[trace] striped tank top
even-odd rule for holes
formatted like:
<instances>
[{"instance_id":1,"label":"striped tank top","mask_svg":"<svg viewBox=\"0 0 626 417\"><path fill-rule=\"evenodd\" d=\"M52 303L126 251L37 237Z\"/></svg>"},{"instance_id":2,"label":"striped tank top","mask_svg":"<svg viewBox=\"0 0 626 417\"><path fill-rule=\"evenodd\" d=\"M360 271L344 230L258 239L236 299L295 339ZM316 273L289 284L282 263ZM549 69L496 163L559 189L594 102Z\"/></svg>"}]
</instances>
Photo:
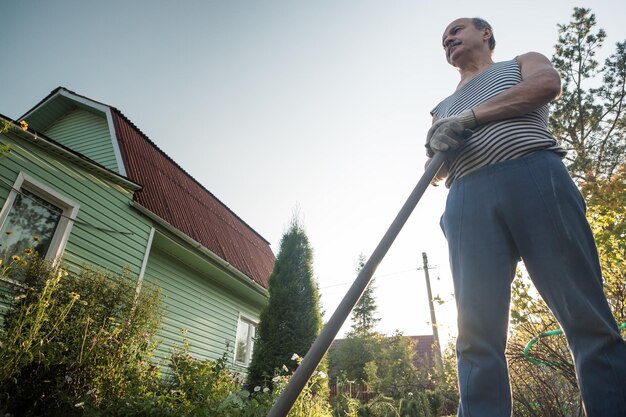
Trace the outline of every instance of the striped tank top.
<instances>
[{"instance_id":1,"label":"striped tank top","mask_svg":"<svg viewBox=\"0 0 626 417\"><path fill-rule=\"evenodd\" d=\"M558 144L548 129L549 110L547 104L531 112L521 116L483 124L474 129L474 133L463 146L456 151L449 166L449 172L446 182L446 187L450 187L453 181L482 167L503 161L518 158L540 150L554 151L563 158L566 153ZM495 63L441 102L430 113L439 119L456 115L467 109L475 107L505 90L519 83L522 79L517 59Z\"/></svg>"}]
</instances>

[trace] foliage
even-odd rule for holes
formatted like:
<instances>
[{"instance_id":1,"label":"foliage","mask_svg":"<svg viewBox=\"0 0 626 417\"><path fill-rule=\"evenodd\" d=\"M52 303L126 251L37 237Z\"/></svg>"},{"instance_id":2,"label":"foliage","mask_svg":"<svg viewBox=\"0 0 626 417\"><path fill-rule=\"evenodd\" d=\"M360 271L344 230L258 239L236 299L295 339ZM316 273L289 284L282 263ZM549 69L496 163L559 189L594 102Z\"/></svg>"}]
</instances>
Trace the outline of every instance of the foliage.
<instances>
[{"instance_id":1,"label":"foliage","mask_svg":"<svg viewBox=\"0 0 626 417\"><path fill-rule=\"evenodd\" d=\"M582 194L586 196L587 206L587 213L598 248L598 253L602 267L604 282L604 288L609 304L618 323L626 323L626 219L624 213L624 207L626 207L626 165L620 165L610 179L599 179L591 183L583 183L581 187Z\"/></svg>"},{"instance_id":2,"label":"foliage","mask_svg":"<svg viewBox=\"0 0 626 417\"><path fill-rule=\"evenodd\" d=\"M414 341L398 332L392 336L380 339L381 344L381 348L379 353L373 361L368 362L365 366L365 371L367 376L367 380L372 390L381 395L397 399L405 396L409 392L415 392L418 384L416 367L412 364L415 353L414 346Z\"/></svg>"},{"instance_id":3,"label":"foliage","mask_svg":"<svg viewBox=\"0 0 626 417\"><path fill-rule=\"evenodd\" d=\"M270 381L276 370L286 366L290 372L295 369L296 364L288 360L295 353L305 355L323 326L319 306L318 288L313 278L312 251L307 236L296 219L293 219L287 232L283 235L273 271L269 279L269 302L261 315L253 357L249 368L248 383L253 386L271 385Z\"/></svg>"},{"instance_id":4,"label":"foliage","mask_svg":"<svg viewBox=\"0 0 626 417\"><path fill-rule=\"evenodd\" d=\"M380 355L382 334L368 334L358 335L351 332L347 334L345 339L335 341L333 346L329 352L329 375L333 381L338 377L359 383L367 383L367 377L365 370L365 364L376 359Z\"/></svg>"},{"instance_id":5,"label":"foliage","mask_svg":"<svg viewBox=\"0 0 626 417\"><path fill-rule=\"evenodd\" d=\"M274 388L257 386L252 391L242 390L237 379L230 372L227 365L232 352L227 352L217 361L193 358L189 353L190 345L183 332L183 345L171 352L168 371L162 376L158 367L151 363L150 356L155 346L152 340L160 319L160 297L158 291L145 285L138 296L135 292L136 281L127 273L116 276L86 268L76 273L71 273L41 260L14 256L9 264L2 265L2 277L19 282L4 324L0 347L0 415L121 417L126 416L256 417L265 416L291 376L287 371L273 377ZM313 376L295 403L288 417L330 417L331 411L327 397L325 372L319 370ZM301 360L297 355L292 355L293 366Z\"/></svg>"},{"instance_id":6,"label":"foliage","mask_svg":"<svg viewBox=\"0 0 626 417\"><path fill-rule=\"evenodd\" d=\"M172 353L169 364L170 372L165 383L170 393L175 392L187 406L185 415L197 415L201 411L213 416L222 402L234 392L238 391L238 385L230 374L227 365L227 352L217 361L195 359L189 353L190 344L187 339L183 334L184 345Z\"/></svg>"},{"instance_id":7,"label":"foliage","mask_svg":"<svg viewBox=\"0 0 626 417\"><path fill-rule=\"evenodd\" d=\"M565 25L559 25L559 38L552 61L561 76L563 83L561 98L552 103L552 115L550 119L550 129L561 143L571 150L568 159L570 172L575 179L589 182L599 178L609 178L623 161L626 150L626 122L624 118L624 109L626 93L626 41L617 43L615 52L607 58L601 67L595 55L606 40L606 32L601 29L595 30L596 22L595 15L588 9L575 7L572 16L572 21Z\"/></svg>"},{"instance_id":8,"label":"foliage","mask_svg":"<svg viewBox=\"0 0 626 417\"><path fill-rule=\"evenodd\" d=\"M278 373L271 379L272 386L254 386L252 393L245 390L232 394L223 401L219 408L217 416L222 417L265 417L289 381L291 375L285 371ZM325 372L318 370L311 377L294 403L287 417L331 417L331 410L327 395L327 391L323 388L327 386L327 376ZM302 359L295 353L291 360L298 365Z\"/></svg>"},{"instance_id":9,"label":"foliage","mask_svg":"<svg viewBox=\"0 0 626 417\"><path fill-rule=\"evenodd\" d=\"M155 345L151 337L158 329L160 318L159 308L160 296L157 290L146 287L139 296L135 296L136 281L127 273L115 276L88 269L82 269L77 273L71 273L35 257L25 266L24 259L15 255L12 264L3 267L3 275L21 283L17 288L10 308L5 317L0 354L0 410L25 415L39 415L44 409L47 415L75 415L87 403L101 406L124 395L140 395L150 389L152 384L158 377L158 369L150 364L150 357Z\"/></svg>"},{"instance_id":10,"label":"foliage","mask_svg":"<svg viewBox=\"0 0 626 417\"><path fill-rule=\"evenodd\" d=\"M12 125L13 124L6 120L0 120L0 134L6 133L7 132L11 129ZM0 145L0 157L4 156L8 153L10 152L10 145L6 144L2 145Z\"/></svg>"}]
</instances>

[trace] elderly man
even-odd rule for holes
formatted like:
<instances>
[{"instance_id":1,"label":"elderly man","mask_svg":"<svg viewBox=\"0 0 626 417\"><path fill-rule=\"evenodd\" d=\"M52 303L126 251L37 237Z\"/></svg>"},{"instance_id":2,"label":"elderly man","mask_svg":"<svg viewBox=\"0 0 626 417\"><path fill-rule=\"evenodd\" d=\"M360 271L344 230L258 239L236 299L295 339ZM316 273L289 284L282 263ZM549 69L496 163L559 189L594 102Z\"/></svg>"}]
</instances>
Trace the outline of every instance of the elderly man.
<instances>
[{"instance_id":1,"label":"elderly man","mask_svg":"<svg viewBox=\"0 0 626 417\"><path fill-rule=\"evenodd\" d=\"M601 272L594 240L585 217L585 203L562 162L565 153L548 130L548 102L560 95L560 78L548 59L532 51L508 61L493 63L492 56L495 40L491 26L482 19L461 18L454 21L445 29L442 41L448 63L459 70L461 80L454 93L432 109L433 124L427 135L427 152L430 157L437 151L448 152L448 162L439 173L439 178L445 178L449 193L441 223L448 243L458 311L457 353L460 396L459 417L503 417L511 415L511 397L505 353L511 285L519 258L523 260L533 282L563 328L573 355L585 409L589 417L626 416L626 347L603 293Z\"/></svg>"}]
</instances>

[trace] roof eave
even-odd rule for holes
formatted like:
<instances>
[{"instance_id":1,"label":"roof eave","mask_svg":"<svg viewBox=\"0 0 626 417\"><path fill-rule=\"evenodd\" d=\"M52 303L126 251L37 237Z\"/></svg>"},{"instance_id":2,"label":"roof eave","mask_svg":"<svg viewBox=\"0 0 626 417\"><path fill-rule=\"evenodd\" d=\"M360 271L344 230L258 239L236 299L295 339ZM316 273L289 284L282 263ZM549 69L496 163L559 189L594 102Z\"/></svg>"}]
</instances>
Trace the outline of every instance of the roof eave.
<instances>
[{"instance_id":1,"label":"roof eave","mask_svg":"<svg viewBox=\"0 0 626 417\"><path fill-rule=\"evenodd\" d=\"M131 206L157 223L168 231L209 257L210 259L226 269L236 278L241 282L258 293L266 297L269 297L269 293L268 289L264 287L223 259L199 242L193 239L159 216L137 202L132 200Z\"/></svg>"}]
</instances>

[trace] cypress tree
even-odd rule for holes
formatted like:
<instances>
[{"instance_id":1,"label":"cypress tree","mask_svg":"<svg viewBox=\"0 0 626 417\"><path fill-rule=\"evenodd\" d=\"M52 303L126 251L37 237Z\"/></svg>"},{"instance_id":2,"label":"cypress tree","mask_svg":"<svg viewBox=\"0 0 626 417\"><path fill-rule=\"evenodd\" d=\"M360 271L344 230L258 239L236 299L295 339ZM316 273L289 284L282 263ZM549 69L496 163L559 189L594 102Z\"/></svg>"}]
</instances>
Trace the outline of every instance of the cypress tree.
<instances>
[{"instance_id":1,"label":"cypress tree","mask_svg":"<svg viewBox=\"0 0 626 417\"><path fill-rule=\"evenodd\" d=\"M312 252L307 236L295 217L281 240L280 247L269 282L269 302L261 315L253 356L248 372L248 383L252 386L271 385L271 378L285 366L292 372L297 366L297 362L291 359L294 353L304 356L321 330L322 320L319 305L318 289L313 277Z\"/></svg>"}]
</instances>

